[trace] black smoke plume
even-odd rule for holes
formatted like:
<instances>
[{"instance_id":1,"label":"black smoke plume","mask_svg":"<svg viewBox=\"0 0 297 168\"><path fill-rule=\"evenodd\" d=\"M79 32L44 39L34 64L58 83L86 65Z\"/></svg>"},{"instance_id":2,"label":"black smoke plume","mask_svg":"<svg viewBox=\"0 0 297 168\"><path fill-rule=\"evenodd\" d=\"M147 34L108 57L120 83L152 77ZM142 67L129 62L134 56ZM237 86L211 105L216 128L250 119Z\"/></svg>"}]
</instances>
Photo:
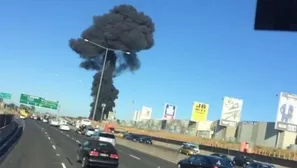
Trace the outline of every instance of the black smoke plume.
<instances>
[{"instance_id":1,"label":"black smoke plume","mask_svg":"<svg viewBox=\"0 0 297 168\"><path fill-rule=\"evenodd\" d=\"M91 111L90 115L91 117L98 88L101 72L104 71L103 81L96 111L96 121L101 117L101 103L106 103L104 114L111 110L115 105L114 101L118 98L119 91L116 89L113 83L113 78L125 71L137 71L140 67L140 62L137 55L139 51L151 49L154 44L153 34L155 30L154 24L151 18L143 13L136 10L136 8L130 5L119 5L110 10L109 13L104 14L101 16L93 16L93 23L90 27L83 31L80 38L70 40L70 46L83 60L79 66L87 70L95 70L96 72L93 82L91 96L93 96L94 100L91 104ZM106 49L95 46L83 40L87 39L100 45L110 49L107 54L107 64L104 70L102 69L103 61ZM113 50L118 50L124 52L117 52Z\"/></svg>"}]
</instances>

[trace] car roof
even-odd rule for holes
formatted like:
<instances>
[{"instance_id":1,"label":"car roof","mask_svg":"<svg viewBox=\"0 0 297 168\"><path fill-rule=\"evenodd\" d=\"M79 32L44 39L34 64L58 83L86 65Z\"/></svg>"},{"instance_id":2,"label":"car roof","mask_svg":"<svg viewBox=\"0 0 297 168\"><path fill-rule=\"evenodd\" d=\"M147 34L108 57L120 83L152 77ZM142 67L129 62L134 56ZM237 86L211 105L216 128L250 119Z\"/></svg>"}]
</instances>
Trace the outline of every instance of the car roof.
<instances>
[{"instance_id":1,"label":"car roof","mask_svg":"<svg viewBox=\"0 0 297 168\"><path fill-rule=\"evenodd\" d=\"M226 154L218 153L213 153L210 155L215 155L224 156L228 156Z\"/></svg>"},{"instance_id":2,"label":"car roof","mask_svg":"<svg viewBox=\"0 0 297 168\"><path fill-rule=\"evenodd\" d=\"M114 147L110 142L102 141L95 139L88 139L89 142L93 144L103 143L104 144L108 144L110 148L116 149Z\"/></svg>"},{"instance_id":3,"label":"car roof","mask_svg":"<svg viewBox=\"0 0 297 168\"><path fill-rule=\"evenodd\" d=\"M223 158L213 155L204 155L209 158L221 159Z\"/></svg>"},{"instance_id":4,"label":"car roof","mask_svg":"<svg viewBox=\"0 0 297 168\"><path fill-rule=\"evenodd\" d=\"M112 133L106 132L100 132L100 134L103 133L103 134L107 134L114 135Z\"/></svg>"}]
</instances>

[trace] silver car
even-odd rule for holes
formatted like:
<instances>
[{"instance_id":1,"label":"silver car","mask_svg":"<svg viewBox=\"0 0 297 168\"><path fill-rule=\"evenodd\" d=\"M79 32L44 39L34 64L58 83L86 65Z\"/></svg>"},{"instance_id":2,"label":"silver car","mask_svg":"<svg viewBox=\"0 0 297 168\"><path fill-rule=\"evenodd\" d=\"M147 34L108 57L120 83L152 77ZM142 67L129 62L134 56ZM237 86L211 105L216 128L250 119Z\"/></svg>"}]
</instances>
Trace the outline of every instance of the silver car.
<instances>
[{"instance_id":1,"label":"silver car","mask_svg":"<svg viewBox=\"0 0 297 168\"><path fill-rule=\"evenodd\" d=\"M96 139L100 141L108 142L112 144L114 147L116 144L116 140L114 135L110 133L106 132L100 132L98 131L96 132L90 137Z\"/></svg>"},{"instance_id":2,"label":"silver car","mask_svg":"<svg viewBox=\"0 0 297 168\"><path fill-rule=\"evenodd\" d=\"M85 128L83 135L84 133L84 135L89 137L93 135L95 131L95 129L90 127L89 128Z\"/></svg>"}]
</instances>

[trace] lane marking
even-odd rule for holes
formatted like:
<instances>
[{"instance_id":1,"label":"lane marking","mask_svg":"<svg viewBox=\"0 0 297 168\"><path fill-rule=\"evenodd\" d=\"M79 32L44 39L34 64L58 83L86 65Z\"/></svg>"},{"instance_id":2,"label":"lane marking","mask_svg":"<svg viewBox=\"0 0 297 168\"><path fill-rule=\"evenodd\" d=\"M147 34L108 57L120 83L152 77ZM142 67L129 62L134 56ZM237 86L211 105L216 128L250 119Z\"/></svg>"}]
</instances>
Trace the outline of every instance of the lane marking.
<instances>
[{"instance_id":1,"label":"lane marking","mask_svg":"<svg viewBox=\"0 0 297 168\"><path fill-rule=\"evenodd\" d=\"M54 150L55 149L56 151L56 148L53 144L52 146Z\"/></svg>"},{"instance_id":2,"label":"lane marking","mask_svg":"<svg viewBox=\"0 0 297 168\"><path fill-rule=\"evenodd\" d=\"M139 157L129 154L129 156L135 159L140 160L141 160Z\"/></svg>"},{"instance_id":3,"label":"lane marking","mask_svg":"<svg viewBox=\"0 0 297 168\"><path fill-rule=\"evenodd\" d=\"M50 136L49 138L48 136L48 140L51 140Z\"/></svg>"},{"instance_id":4,"label":"lane marking","mask_svg":"<svg viewBox=\"0 0 297 168\"><path fill-rule=\"evenodd\" d=\"M61 164L63 168L66 168L65 164L62 162Z\"/></svg>"},{"instance_id":5,"label":"lane marking","mask_svg":"<svg viewBox=\"0 0 297 168\"><path fill-rule=\"evenodd\" d=\"M56 156L60 156L60 154L58 153L56 153Z\"/></svg>"}]
</instances>

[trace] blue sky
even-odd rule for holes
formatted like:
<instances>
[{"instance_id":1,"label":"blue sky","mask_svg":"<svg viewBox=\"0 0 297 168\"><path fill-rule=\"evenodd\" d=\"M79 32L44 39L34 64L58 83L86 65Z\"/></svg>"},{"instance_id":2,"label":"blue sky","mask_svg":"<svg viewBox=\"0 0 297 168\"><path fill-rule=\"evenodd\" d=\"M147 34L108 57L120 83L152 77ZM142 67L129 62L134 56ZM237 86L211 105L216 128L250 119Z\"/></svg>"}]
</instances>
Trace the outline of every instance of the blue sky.
<instances>
[{"instance_id":1,"label":"blue sky","mask_svg":"<svg viewBox=\"0 0 297 168\"><path fill-rule=\"evenodd\" d=\"M131 4L148 15L154 20L156 28L155 39L155 46L150 50L139 53L142 64L141 69L135 73L126 73L115 79L116 86L120 91L117 107L118 117L122 119L133 119L133 108L140 109L142 105L150 106L153 110L152 116L159 119L162 115L165 102L177 105L177 118L189 120L193 101L205 102L210 104L208 119L213 120L220 118L223 96L229 96L243 99L242 120L275 121L278 98L275 95L282 91L297 93L296 62L296 56L297 34L285 32L272 32L254 31L253 26L255 11L255 0L240 1L236 0L220 1L215 0L201 1L195 0L175 1L169 0L135 1L108 1L32 0L19 1L9 0L1 2L0 13L1 31L0 50L1 76L0 91L13 93L13 101L17 102L21 93L26 93L60 101L62 105L62 114L87 116L90 109L89 105L91 101L90 90L93 73L79 68L80 58L68 47L68 39L75 37L79 37L82 31L90 25L94 15L100 15L106 12L115 5L122 4ZM136 103L135 108L132 104L133 99Z\"/></svg>"}]
</instances>

